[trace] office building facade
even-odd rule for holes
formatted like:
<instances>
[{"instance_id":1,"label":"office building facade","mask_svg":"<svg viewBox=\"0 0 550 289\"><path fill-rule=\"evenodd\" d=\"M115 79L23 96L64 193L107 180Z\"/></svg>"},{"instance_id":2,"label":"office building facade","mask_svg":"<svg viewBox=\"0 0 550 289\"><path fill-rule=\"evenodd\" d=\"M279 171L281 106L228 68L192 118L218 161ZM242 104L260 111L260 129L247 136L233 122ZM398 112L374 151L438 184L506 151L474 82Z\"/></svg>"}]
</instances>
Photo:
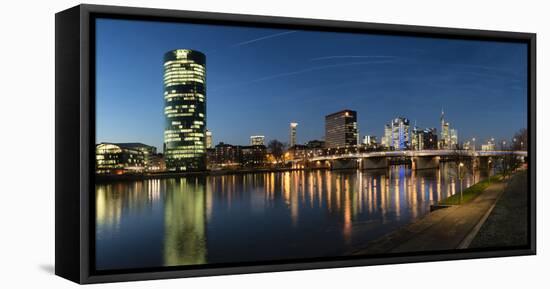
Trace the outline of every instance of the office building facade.
<instances>
[{"instance_id":1,"label":"office building facade","mask_svg":"<svg viewBox=\"0 0 550 289\"><path fill-rule=\"evenodd\" d=\"M136 150L140 151L143 154L144 158L145 165L148 166L151 158L155 155L157 154L157 148L153 146L151 146L141 143L116 143L118 146L129 149Z\"/></svg>"},{"instance_id":2,"label":"office building facade","mask_svg":"<svg viewBox=\"0 0 550 289\"><path fill-rule=\"evenodd\" d=\"M449 148L452 149L458 149L458 131L455 129L450 129L449 144Z\"/></svg>"},{"instance_id":3,"label":"office building facade","mask_svg":"<svg viewBox=\"0 0 550 289\"><path fill-rule=\"evenodd\" d=\"M222 165L237 165L240 163L241 155L241 147L221 142L215 146L214 151L214 155L212 161L213 164Z\"/></svg>"},{"instance_id":4,"label":"office building facade","mask_svg":"<svg viewBox=\"0 0 550 289\"><path fill-rule=\"evenodd\" d=\"M365 135L363 139L363 144L369 146L373 146L377 144L377 140L376 136L370 135Z\"/></svg>"},{"instance_id":5,"label":"office building facade","mask_svg":"<svg viewBox=\"0 0 550 289\"><path fill-rule=\"evenodd\" d=\"M348 110L344 110L325 116L325 144L327 148L331 148L355 146L357 145L358 134L357 127L357 115L356 111Z\"/></svg>"},{"instance_id":6,"label":"office building facade","mask_svg":"<svg viewBox=\"0 0 550 289\"><path fill-rule=\"evenodd\" d=\"M144 151L134 147L124 146L124 144L108 143L101 143L96 145L95 152L96 150L96 174L118 174L116 175L131 173L141 173L145 171L146 167L146 157Z\"/></svg>"},{"instance_id":7,"label":"office building facade","mask_svg":"<svg viewBox=\"0 0 550 289\"><path fill-rule=\"evenodd\" d=\"M408 119L403 117L399 117L394 119L384 126L384 136L382 139L382 146L396 150L406 150L410 148L410 133L409 129L410 127L410 123Z\"/></svg>"},{"instance_id":8,"label":"office building facade","mask_svg":"<svg viewBox=\"0 0 550 289\"><path fill-rule=\"evenodd\" d=\"M206 139L206 148L209 149L213 148L213 136L211 131L207 129L205 133Z\"/></svg>"},{"instance_id":9,"label":"office building facade","mask_svg":"<svg viewBox=\"0 0 550 289\"><path fill-rule=\"evenodd\" d=\"M392 139L392 129L391 124L385 124L384 127L384 134L381 141L381 145L385 148L389 148L391 147Z\"/></svg>"},{"instance_id":10,"label":"office building facade","mask_svg":"<svg viewBox=\"0 0 550 289\"><path fill-rule=\"evenodd\" d=\"M247 167L260 167L266 164L267 156L267 150L266 146L262 145L252 145L248 146L244 146L240 147L240 162L242 166Z\"/></svg>"},{"instance_id":11,"label":"office building facade","mask_svg":"<svg viewBox=\"0 0 550 289\"><path fill-rule=\"evenodd\" d=\"M438 148L438 141L437 132L435 128L426 128L422 130L416 127L412 129L411 140L411 150L433 150Z\"/></svg>"},{"instance_id":12,"label":"office building facade","mask_svg":"<svg viewBox=\"0 0 550 289\"><path fill-rule=\"evenodd\" d=\"M165 159L168 171L198 171L206 169L206 62L204 53L186 49L177 49L167 52L164 56L164 73L165 129L164 133Z\"/></svg>"},{"instance_id":13,"label":"office building facade","mask_svg":"<svg viewBox=\"0 0 550 289\"><path fill-rule=\"evenodd\" d=\"M441 130L439 144L439 148L442 149L457 149L459 144L458 139L458 132L456 129L452 129L450 123L445 121L444 117L444 113L442 109L440 120L441 128Z\"/></svg>"},{"instance_id":14,"label":"office building facade","mask_svg":"<svg viewBox=\"0 0 550 289\"><path fill-rule=\"evenodd\" d=\"M298 123L293 122L291 123L290 124L290 131L289 146L292 147L296 145L297 144L296 141L297 129Z\"/></svg>"},{"instance_id":15,"label":"office building facade","mask_svg":"<svg viewBox=\"0 0 550 289\"><path fill-rule=\"evenodd\" d=\"M265 145L265 136L255 135L257 136L250 136L250 145L254 146L255 145Z\"/></svg>"}]
</instances>

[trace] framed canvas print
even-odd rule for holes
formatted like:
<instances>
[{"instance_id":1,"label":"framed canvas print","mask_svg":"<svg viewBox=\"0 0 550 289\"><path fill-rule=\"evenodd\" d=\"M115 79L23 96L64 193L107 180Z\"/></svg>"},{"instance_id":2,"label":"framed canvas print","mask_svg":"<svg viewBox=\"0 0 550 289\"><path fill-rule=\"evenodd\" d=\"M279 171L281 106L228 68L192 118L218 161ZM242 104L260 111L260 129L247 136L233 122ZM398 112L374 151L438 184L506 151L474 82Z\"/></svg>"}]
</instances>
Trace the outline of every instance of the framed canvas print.
<instances>
[{"instance_id":1,"label":"framed canvas print","mask_svg":"<svg viewBox=\"0 0 550 289\"><path fill-rule=\"evenodd\" d=\"M535 34L196 12L105 6L82 5L56 13L56 274L79 283L89 283L382 264L535 254Z\"/></svg>"}]
</instances>

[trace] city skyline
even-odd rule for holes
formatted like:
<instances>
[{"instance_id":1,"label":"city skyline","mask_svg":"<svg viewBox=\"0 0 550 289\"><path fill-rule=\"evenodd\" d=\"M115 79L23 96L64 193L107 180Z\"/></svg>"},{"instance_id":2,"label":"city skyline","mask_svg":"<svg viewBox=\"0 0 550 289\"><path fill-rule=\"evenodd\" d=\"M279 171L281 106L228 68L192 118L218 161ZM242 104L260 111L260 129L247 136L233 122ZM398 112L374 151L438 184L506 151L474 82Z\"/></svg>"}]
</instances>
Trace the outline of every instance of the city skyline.
<instances>
[{"instance_id":1,"label":"city skyline","mask_svg":"<svg viewBox=\"0 0 550 289\"><path fill-rule=\"evenodd\" d=\"M393 117L404 116L417 123L419 127L438 127L439 113L444 107L446 117L460 133L460 142L476 137L480 144L490 138L509 139L516 131L527 126L527 101L526 80L520 77L526 69L526 47L520 44L368 35L357 34L180 24L154 23L140 21L100 20L97 25L97 142L142 142L162 148L163 133L162 60L162 55L170 49L181 48L196 49L205 53L207 61L207 127L213 136L213 145L222 142L238 145L247 144L251 135L265 135L267 140L276 139L289 143L288 124L295 121L300 124L296 142L301 144L314 139L324 140L324 116L347 108L356 111L359 135L383 136L384 124ZM149 41L138 46L141 40L132 31L147 27L139 36ZM321 47L311 51L312 40ZM172 35L181 35L182 40L174 40ZM289 55L286 50L297 52ZM408 44L405 51L403 42Z\"/></svg>"},{"instance_id":2,"label":"city skyline","mask_svg":"<svg viewBox=\"0 0 550 289\"><path fill-rule=\"evenodd\" d=\"M96 271L185 268L254 262L310 261L319 258L367 258L399 254L522 248L530 242L529 227L525 224L531 204L529 180L534 162L528 119L530 49L533 42L479 40L475 33L468 39L370 34L355 30L349 33L308 30L277 29L242 26L193 24L167 21L106 19L100 17L93 20L95 80L95 163L94 250Z\"/></svg>"}]
</instances>

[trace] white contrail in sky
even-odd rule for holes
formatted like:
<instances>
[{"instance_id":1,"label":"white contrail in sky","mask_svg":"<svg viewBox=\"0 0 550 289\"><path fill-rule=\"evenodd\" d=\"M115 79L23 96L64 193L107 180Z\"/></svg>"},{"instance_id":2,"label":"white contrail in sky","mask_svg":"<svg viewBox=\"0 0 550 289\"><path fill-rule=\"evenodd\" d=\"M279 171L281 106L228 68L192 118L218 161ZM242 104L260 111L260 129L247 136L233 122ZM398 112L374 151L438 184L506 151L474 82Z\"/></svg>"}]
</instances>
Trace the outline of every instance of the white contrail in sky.
<instances>
[{"instance_id":1,"label":"white contrail in sky","mask_svg":"<svg viewBox=\"0 0 550 289\"><path fill-rule=\"evenodd\" d=\"M345 63L334 64L330 65L316 66L299 70L294 71L275 74L259 78L246 82L241 83L239 84L231 85L228 87L237 87L265 81L295 75L331 68L351 66L366 65L371 64L392 63L396 61L389 59L385 60L376 60L359 62Z\"/></svg>"},{"instance_id":2,"label":"white contrail in sky","mask_svg":"<svg viewBox=\"0 0 550 289\"><path fill-rule=\"evenodd\" d=\"M235 44L230 47L238 47L261 41L264 40L282 36L297 32L298 31L285 31L287 32L283 32L269 35L261 37L246 41Z\"/></svg>"},{"instance_id":3,"label":"white contrail in sky","mask_svg":"<svg viewBox=\"0 0 550 289\"><path fill-rule=\"evenodd\" d=\"M310 59L310 61L327 60L331 59L354 58L358 58L377 59L390 59L397 58L394 56L386 56L366 55L335 55L333 56L327 56L314 58Z\"/></svg>"},{"instance_id":4,"label":"white contrail in sky","mask_svg":"<svg viewBox=\"0 0 550 289\"><path fill-rule=\"evenodd\" d=\"M308 68L300 70L289 72L277 74L257 79L252 81L253 82L263 81L281 77L299 74L319 70L336 67L340 67L371 64L383 63L394 62L390 60L380 60L378 61L368 61L360 62L344 63L328 65L318 66Z\"/></svg>"},{"instance_id":5,"label":"white contrail in sky","mask_svg":"<svg viewBox=\"0 0 550 289\"><path fill-rule=\"evenodd\" d=\"M519 73L515 71L492 66L478 65L468 64L464 64L460 63L462 64L450 64L457 66L467 68L478 69L487 71L500 73L504 74L515 75L517 76Z\"/></svg>"}]
</instances>

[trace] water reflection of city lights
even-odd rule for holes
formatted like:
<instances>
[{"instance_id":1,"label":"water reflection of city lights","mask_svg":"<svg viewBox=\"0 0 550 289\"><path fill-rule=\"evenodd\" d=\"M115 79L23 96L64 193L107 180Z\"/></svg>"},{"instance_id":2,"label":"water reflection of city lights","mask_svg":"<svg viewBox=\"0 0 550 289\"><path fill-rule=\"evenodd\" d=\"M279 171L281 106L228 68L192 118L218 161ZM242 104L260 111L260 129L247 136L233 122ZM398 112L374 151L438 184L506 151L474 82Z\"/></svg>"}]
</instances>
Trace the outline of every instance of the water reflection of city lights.
<instances>
[{"instance_id":1,"label":"water reflection of city lights","mask_svg":"<svg viewBox=\"0 0 550 289\"><path fill-rule=\"evenodd\" d=\"M148 232L162 232L162 236L148 236L152 240L162 240L165 264L197 264L208 262L208 244L212 243L222 248L225 236L215 233L226 224L235 228L224 232L238 233L242 230L251 231L263 238L277 237L277 231L301 235L306 239L313 233L344 241L350 244L361 238L370 237L383 233L387 224L396 227L421 217L428 212L430 206L455 193L457 184L444 163L440 169L412 172L408 166L393 166L389 169L357 171L333 171L329 170L295 171L194 177L171 179L159 179L122 183L98 184L96 188L96 230L99 242L105 242L120 235L129 234L136 228L148 228ZM465 187L470 186L486 176L479 173L468 172L463 181ZM158 230L158 224L142 222L152 214L160 214L158 218L163 224L162 230ZM334 231L341 235L335 238Z\"/></svg>"}]
</instances>

